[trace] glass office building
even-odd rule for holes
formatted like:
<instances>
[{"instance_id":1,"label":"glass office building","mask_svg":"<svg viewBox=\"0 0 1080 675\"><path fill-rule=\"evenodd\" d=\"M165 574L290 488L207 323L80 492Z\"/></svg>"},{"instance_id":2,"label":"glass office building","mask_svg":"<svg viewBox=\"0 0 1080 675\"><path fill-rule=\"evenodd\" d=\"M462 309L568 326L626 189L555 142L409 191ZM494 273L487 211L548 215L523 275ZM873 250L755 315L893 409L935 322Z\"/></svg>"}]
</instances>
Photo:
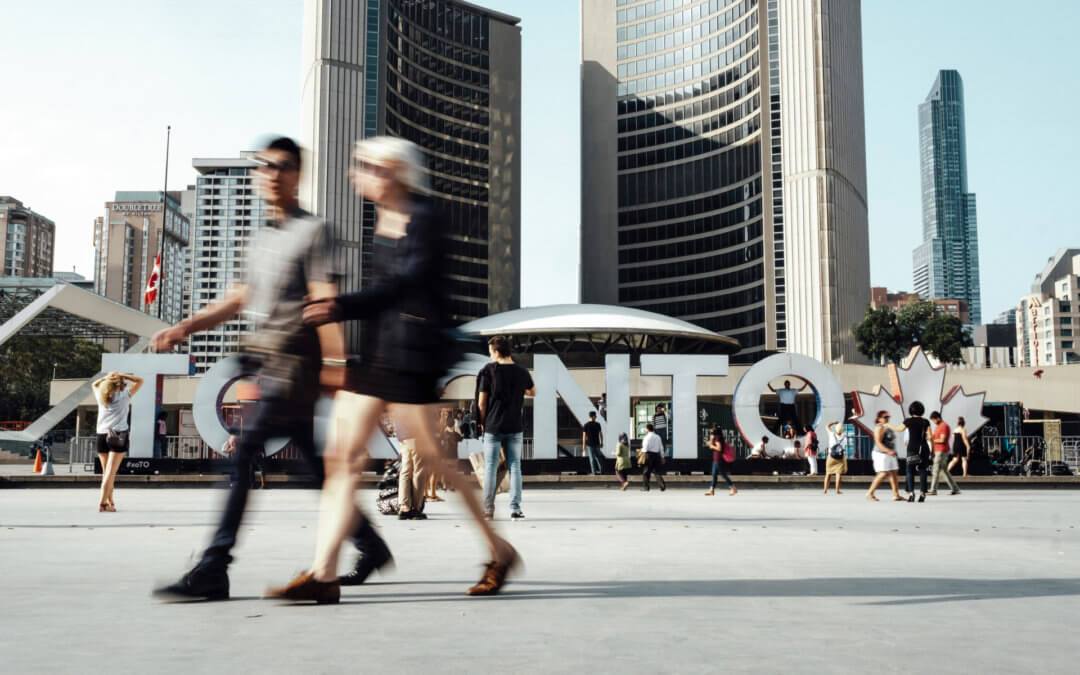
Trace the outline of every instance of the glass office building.
<instances>
[{"instance_id":1,"label":"glass office building","mask_svg":"<svg viewBox=\"0 0 1080 675\"><path fill-rule=\"evenodd\" d=\"M919 120L923 223L923 242L913 252L913 273L914 289L923 299L956 298L968 301L972 326L981 324L981 302L975 193L969 193L967 183L963 85L960 74L954 70L941 70L938 75L927 98L919 107Z\"/></svg>"},{"instance_id":2,"label":"glass office building","mask_svg":"<svg viewBox=\"0 0 1080 675\"><path fill-rule=\"evenodd\" d=\"M869 299L858 4L767 0L616 0L582 4L582 300L631 306L674 316L740 340L744 350L735 359L750 362L774 351L796 351L828 360L855 357L848 308L864 309ZM820 79L822 58L835 60L835 77L850 77L846 91ZM842 129L806 110L831 105L852 124ZM816 41L831 45L823 58L808 47Z\"/></svg>"},{"instance_id":3,"label":"glass office building","mask_svg":"<svg viewBox=\"0 0 1080 675\"><path fill-rule=\"evenodd\" d=\"M419 145L425 156L430 196L447 223L448 283L453 321L460 323L520 306L520 29L518 19L462 2L446 0L369 0L364 4L331 0L309 0L306 6L304 121L305 144L311 148L311 160L301 187L301 200L337 226L344 244L341 253L349 289L362 287L368 280L375 210L354 194L347 178L353 140L380 134L405 138Z\"/></svg>"}]
</instances>

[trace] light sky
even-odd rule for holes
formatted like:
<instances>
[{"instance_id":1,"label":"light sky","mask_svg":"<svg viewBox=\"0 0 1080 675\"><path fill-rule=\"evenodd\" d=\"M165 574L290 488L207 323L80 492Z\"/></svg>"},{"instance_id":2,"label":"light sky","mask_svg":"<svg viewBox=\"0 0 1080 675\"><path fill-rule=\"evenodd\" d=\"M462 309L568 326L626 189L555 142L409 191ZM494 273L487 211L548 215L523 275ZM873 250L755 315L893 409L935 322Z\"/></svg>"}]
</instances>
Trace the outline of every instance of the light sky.
<instances>
[{"instance_id":1,"label":"light sky","mask_svg":"<svg viewBox=\"0 0 1080 675\"><path fill-rule=\"evenodd\" d=\"M6 4L3 14L8 29L0 43L0 77L6 94L0 108L0 194L10 194L57 222L56 269L92 275L92 223L116 190L159 190L163 180L165 125L173 125L169 188L176 190L194 182L193 157L233 156L270 132L299 135L300 59L303 0L40 0ZM862 3L872 282L896 290L911 290L911 252L922 235L916 110L940 68L959 69L965 84L969 189L977 194L984 322L1015 304L1050 256L1060 247L1080 245L1080 229L1072 197L1080 177L1080 133L1072 123L1080 106L1074 26L1080 22L1080 4L1067 0L1038 0L1025 5L1026 15L1043 17L1037 32L1018 32L1013 3L981 0L866 0ZM580 210L579 7L577 0L472 0L523 19L523 304L532 305L576 301Z\"/></svg>"}]
</instances>

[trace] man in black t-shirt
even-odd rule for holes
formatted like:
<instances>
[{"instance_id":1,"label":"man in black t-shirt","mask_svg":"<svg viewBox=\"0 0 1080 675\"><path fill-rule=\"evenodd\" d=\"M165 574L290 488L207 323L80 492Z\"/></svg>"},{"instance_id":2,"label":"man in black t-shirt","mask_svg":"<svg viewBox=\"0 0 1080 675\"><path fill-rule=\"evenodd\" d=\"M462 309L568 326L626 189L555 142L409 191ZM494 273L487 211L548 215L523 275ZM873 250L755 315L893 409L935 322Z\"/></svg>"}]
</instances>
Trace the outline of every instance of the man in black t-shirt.
<instances>
[{"instance_id":1,"label":"man in black t-shirt","mask_svg":"<svg viewBox=\"0 0 1080 675\"><path fill-rule=\"evenodd\" d=\"M493 519L500 446L505 448L506 460L510 476L510 507L512 519L524 518L521 508L522 483L521 470L521 457L523 441L523 416L524 396L535 396L535 387L529 372L512 361L509 341L505 337L497 336L489 340L489 354L493 360L480 371L477 398L481 424L484 430L483 439L485 466L483 486L485 515Z\"/></svg>"},{"instance_id":2,"label":"man in black t-shirt","mask_svg":"<svg viewBox=\"0 0 1080 675\"><path fill-rule=\"evenodd\" d=\"M599 475L603 473L603 454L601 449L603 444L603 437L601 426L597 421L597 416L595 411L589 411L589 421L583 427L583 434L582 438L583 446L586 450L589 460L592 475Z\"/></svg>"}]
</instances>

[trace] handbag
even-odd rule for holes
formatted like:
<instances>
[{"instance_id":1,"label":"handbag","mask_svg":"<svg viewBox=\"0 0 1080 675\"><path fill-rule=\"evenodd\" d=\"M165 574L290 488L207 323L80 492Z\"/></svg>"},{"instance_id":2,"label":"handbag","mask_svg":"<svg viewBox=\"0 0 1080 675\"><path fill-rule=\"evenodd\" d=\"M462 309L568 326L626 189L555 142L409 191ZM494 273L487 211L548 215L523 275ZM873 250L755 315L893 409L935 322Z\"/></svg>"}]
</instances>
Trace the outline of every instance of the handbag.
<instances>
[{"instance_id":1,"label":"handbag","mask_svg":"<svg viewBox=\"0 0 1080 675\"><path fill-rule=\"evenodd\" d=\"M118 431L114 429L109 429L106 436L106 445L111 450L122 451L125 449L128 431Z\"/></svg>"}]
</instances>

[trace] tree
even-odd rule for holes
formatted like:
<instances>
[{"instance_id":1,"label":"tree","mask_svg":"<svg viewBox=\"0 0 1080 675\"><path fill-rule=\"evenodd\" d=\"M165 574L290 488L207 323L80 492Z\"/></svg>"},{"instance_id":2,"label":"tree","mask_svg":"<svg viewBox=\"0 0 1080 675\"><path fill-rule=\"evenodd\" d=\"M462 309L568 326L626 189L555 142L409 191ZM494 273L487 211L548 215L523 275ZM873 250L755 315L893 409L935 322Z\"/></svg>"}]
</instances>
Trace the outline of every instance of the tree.
<instances>
[{"instance_id":1,"label":"tree","mask_svg":"<svg viewBox=\"0 0 1080 675\"><path fill-rule=\"evenodd\" d=\"M104 351L101 345L82 338L63 337L14 336L0 347L0 421L33 421L49 409L49 385L55 371L56 378L87 378L101 371L101 356Z\"/></svg>"},{"instance_id":2,"label":"tree","mask_svg":"<svg viewBox=\"0 0 1080 675\"><path fill-rule=\"evenodd\" d=\"M942 311L933 302L920 301L907 304L897 311L884 307L874 310L869 308L863 321L852 326L859 351L865 355L876 360L889 360L898 364L908 354L913 346L920 346L928 353L943 363L955 365L963 363L963 349L972 345L972 339L958 318Z\"/></svg>"}]
</instances>

